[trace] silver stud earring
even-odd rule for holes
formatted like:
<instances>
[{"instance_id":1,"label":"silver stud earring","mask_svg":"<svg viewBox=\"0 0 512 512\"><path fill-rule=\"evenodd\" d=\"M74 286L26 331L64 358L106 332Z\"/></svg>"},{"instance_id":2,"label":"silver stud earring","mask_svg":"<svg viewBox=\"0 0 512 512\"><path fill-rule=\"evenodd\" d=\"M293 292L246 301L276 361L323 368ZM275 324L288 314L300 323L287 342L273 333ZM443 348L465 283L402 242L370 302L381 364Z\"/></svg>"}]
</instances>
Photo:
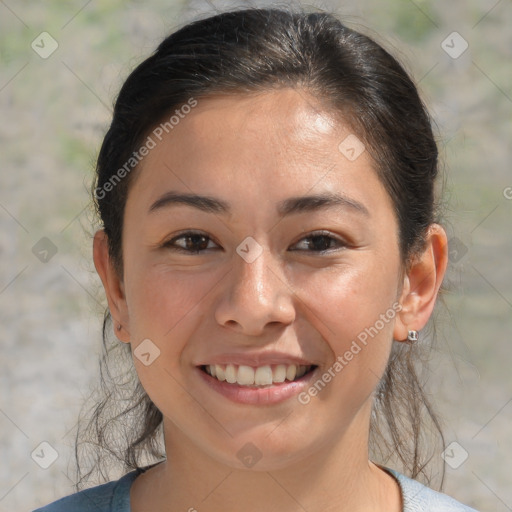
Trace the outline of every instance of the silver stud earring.
<instances>
[{"instance_id":1,"label":"silver stud earring","mask_svg":"<svg viewBox=\"0 0 512 512\"><path fill-rule=\"evenodd\" d=\"M414 330L410 330L408 331L407 342L409 343L413 343L417 341L418 341L418 331Z\"/></svg>"},{"instance_id":2,"label":"silver stud earring","mask_svg":"<svg viewBox=\"0 0 512 512\"><path fill-rule=\"evenodd\" d=\"M122 327L121 324L118 324L117 327L117 331L120 331Z\"/></svg>"}]
</instances>

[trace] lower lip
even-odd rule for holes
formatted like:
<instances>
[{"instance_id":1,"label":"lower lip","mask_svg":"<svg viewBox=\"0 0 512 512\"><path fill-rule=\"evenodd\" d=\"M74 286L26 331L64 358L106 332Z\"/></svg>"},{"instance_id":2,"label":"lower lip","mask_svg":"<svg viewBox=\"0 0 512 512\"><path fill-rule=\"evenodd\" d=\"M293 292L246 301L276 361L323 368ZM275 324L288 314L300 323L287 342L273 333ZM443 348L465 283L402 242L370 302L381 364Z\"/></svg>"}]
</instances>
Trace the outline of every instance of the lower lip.
<instances>
[{"instance_id":1,"label":"lower lip","mask_svg":"<svg viewBox=\"0 0 512 512\"><path fill-rule=\"evenodd\" d=\"M231 384L225 381L222 382L208 374L199 368L197 370L204 381L210 388L232 401L238 403L245 404L260 405L277 404L297 395L309 387L309 383L318 369L318 367L312 371L295 381L287 381L263 388L243 386L236 384Z\"/></svg>"}]
</instances>

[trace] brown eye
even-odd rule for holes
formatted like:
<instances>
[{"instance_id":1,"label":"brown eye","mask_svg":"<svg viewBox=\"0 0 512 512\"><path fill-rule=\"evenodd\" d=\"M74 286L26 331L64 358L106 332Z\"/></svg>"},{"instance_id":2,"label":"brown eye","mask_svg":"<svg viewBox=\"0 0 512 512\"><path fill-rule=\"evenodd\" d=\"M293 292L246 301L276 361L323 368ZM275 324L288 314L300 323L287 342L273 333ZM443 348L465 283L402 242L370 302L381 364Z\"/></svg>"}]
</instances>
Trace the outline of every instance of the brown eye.
<instances>
[{"instance_id":1,"label":"brown eye","mask_svg":"<svg viewBox=\"0 0 512 512\"><path fill-rule=\"evenodd\" d=\"M211 241L210 237L202 233L200 233L189 231L190 232L185 232L163 244L163 247L176 251L190 254L203 252L209 248L208 246ZM180 241L179 244L176 242Z\"/></svg>"},{"instance_id":2,"label":"brown eye","mask_svg":"<svg viewBox=\"0 0 512 512\"><path fill-rule=\"evenodd\" d=\"M344 248L348 246L348 244L342 240L338 238L334 237L328 232L320 232L316 233L313 233L308 236L301 239L297 245L306 240L306 249L292 249L295 250L305 250L308 252L331 252L339 248Z\"/></svg>"}]
</instances>

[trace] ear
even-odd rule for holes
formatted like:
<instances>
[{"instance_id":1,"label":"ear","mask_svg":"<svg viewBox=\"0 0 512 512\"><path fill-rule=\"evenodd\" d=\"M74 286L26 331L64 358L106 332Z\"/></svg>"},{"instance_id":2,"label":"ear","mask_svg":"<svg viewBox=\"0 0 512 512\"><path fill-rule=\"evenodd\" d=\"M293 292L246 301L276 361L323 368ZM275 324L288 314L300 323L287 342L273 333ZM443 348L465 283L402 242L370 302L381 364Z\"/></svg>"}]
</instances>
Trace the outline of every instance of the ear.
<instances>
[{"instance_id":1,"label":"ear","mask_svg":"<svg viewBox=\"0 0 512 512\"><path fill-rule=\"evenodd\" d=\"M93 258L96 269L101 279L107 297L108 305L112 317L114 333L117 338L126 343L130 343L129 326L129 317L122 279L118 275L118 273L113 264L110 257L108 247L108 238L104 230L100 230L95 233L93 244ZM121 324L121 329L116 328Z\"/></svg>"},{"instance_id":2,"label":"ear","mask_svg":"<svg viewBox=\"0 0 512 512\"><path fill-rule=\"evenodd\" d=\"M431 224L428 229L424 251L411 262L405 276L400 299L402 310L397 314L394 330L394 339L398 341L406 341L409 330L421 330L427 323L432 313L439 290L447 268L448 257L447 236L443 228L437 224Z\"/></svg>"}]
</instances>

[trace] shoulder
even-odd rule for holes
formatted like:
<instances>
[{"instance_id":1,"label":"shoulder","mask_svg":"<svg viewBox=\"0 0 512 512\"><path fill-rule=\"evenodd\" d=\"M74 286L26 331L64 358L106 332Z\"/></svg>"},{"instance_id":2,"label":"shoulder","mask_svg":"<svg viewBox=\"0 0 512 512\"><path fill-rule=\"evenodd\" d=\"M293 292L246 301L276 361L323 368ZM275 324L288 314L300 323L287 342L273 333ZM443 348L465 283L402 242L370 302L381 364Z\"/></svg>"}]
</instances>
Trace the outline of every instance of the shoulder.
<instances>
[{"instance_id":1,"label":"shoulder","mask_svg":"<svg viewBox=\"0 0 512 512\"><path fill-rule=\"evenodd\" d=\"M117 512L130 512L130 488L132 483L141 471L137 470L125 475L118 480L84 490L61 499L34 511L35 512L110 512L115 510Z\"/></svg>"},{"instance_id":2,"label":"shoulder","mask_svg":"<svg viewBox=\"0 0 512 512\"><path fill-rule=\"evenodd\" d=\"M411 479L396 471L388 468L383 468L395 477L401 487L404 504L403 512L478 512L474 509L469 507L442 493L435 491L415 480Z\"/></svg>"}]
</instances>

